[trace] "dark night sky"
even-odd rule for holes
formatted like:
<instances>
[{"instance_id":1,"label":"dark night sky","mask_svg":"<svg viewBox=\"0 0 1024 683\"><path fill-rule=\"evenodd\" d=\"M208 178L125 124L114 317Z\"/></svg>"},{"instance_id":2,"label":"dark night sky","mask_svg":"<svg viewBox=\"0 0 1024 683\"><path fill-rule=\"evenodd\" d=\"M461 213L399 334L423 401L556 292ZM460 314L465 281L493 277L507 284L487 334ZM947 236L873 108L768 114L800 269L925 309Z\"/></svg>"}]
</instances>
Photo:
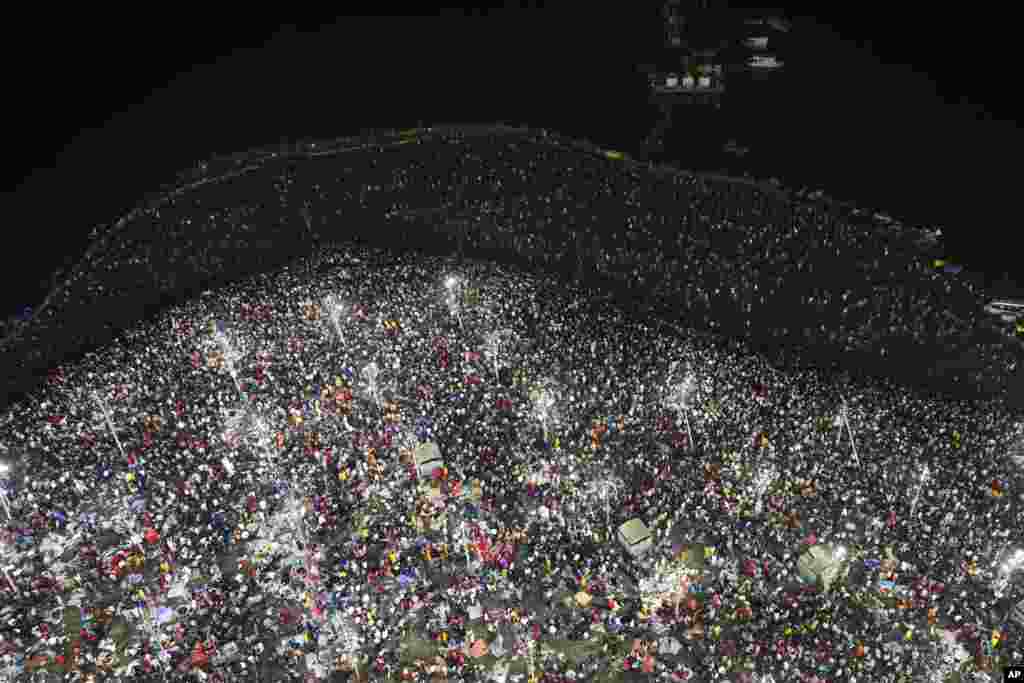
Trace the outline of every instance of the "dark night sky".
<instances>
[{"instance_id":1,"label":"dark night sky","mask_svg":"<svg viewBox=\"0 0 1024 683\"><path fill-rule=\"evenodd\" d=\"M6 43L4 60L15 67L6 85L10 134L2 203L8 247L19 268L6 268L4 307L33 303L62 254L80 254L91 226L109 221L180 170L212 154L237 152L282 140L349 135L363 128L402 127L424 122L495 121L526 123L624 148L642 138L651 115L636 63L649 62L660 41L657 9L637 10L625 2L616 14L590 15L524 10L486 18L340 19L321 29L313 22L287 28L190 17L124 31L124 16L62 15L57 25L50 19L24 17L21 44ZM848 17L810 18L793 15L784 76L737 95L722 109L719 134L750 144L755 175L778 175L921 222L945 225L954 236L950 254L994 274L1013 266L1009 245L1016 234L1016 165L1024 138L1015 123L1011 22L958 16L878 19L851 12Z\"/></svg>"}]
</instances>

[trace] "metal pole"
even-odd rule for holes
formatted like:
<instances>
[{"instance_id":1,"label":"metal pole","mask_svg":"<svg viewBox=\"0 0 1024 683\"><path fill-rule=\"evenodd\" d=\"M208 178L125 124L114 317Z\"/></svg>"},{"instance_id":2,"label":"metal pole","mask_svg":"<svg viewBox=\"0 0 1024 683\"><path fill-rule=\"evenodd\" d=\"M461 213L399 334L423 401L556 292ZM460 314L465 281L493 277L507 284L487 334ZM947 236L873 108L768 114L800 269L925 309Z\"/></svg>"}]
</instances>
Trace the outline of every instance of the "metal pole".
<instances>
[{"instance_id":1,"label":"metal pole","mask_svg":"<svg viewBox=\"0 0 1024 683\"><path fill-rule=\"evenodd\" d=\"M695 442L693 438L691 426L688 417L688 410L684 407L683 412L684 420L686 424L687 430L690 446L692 450L696 450L696 446Z\"/></svg>"},{"instance_id":2,"label":"metal pole","mask_svg":"<svg viewBox=\"0 0 1024 683\"><path fill-rule=\"evenodd\" d=\"M95 399L100 406L104 416L107 425L114 439L123 458L127 459L122 445L117 435L112 422L111 416L105 402L100 399L96 394Z\"/></svg>"},{"instance_id":3,"label":"metal pole","mask_svg":"<svg viewBox=\"0 0 1024 683\"><path fill-rule=\"evenodd\" d=\"M929 478L929 471L926 464L920 475L915 495L911 508L911 515L913 515L916 509L920 496L923 485Z\"/></svg>"},{"instance_id":4,"label":"metal pole","mask_svg":"<svg viewBox=\"0 0 1024 683\"><path fill-rule=\"evenodd\" d=\"M237 371L234 364L233 350L223 333L217 330L215 334L217 342L221 349L228 367L229 373L232 377L238 391L244 394L237 377Z\"/></svg>"},{"instance_id":5,"label":"metal pole","mask_svg":"<svg viewBox=\"0 0 1024 683\"><path fill-rule=\"evenodd\" d=\"M849 419L847 407L844 400L843 407L844 420L850 438L852 451L854 457L855 465L859 468L860 466L859 459L856 448L854 435L852 431L852 427Z\"/></svg>"},{"instance_id":6,"label":"metal pole","mask_svg":"<svg viewBox=\"0 0 1024 683\"><path fill-rule=\"evenodd\" d=\"M344 338L340 326L339 320L339 316L337 311L332 311L332 320L334 324L335 329L339 339L339 343L344 343Z\"/></svg>"}]
</instances>

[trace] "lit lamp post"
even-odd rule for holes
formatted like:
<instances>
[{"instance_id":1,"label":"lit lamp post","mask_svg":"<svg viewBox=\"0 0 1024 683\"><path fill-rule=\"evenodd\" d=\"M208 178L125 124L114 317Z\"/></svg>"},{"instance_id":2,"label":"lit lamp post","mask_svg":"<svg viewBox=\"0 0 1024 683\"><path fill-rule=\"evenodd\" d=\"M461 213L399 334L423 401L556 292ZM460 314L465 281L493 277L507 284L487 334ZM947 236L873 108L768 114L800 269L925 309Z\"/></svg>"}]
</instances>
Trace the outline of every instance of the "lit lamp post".
<instances>
[{"instance_id":1,"label":"lit lamp post","mask_svg":"<svg viewBox=\"0 0 1024 683\"><path fill-rule=\"evenodd\" d=\"M379 367L376 362L372 362L362 369L361 375L367 385L368 392L371 398L379 409L381 402L378 381L379 371Z\"/></svg>"},{"instance_id":2,"label":"lit lamp post","mask_svg":"<svg viewBox=\"0 0 1024 683\"><path fill-rule=\"evenodd\" d=\"M9 504L8 495L9 481L7 477L11 469L9 464L4 462L0 462L0 501L2 503L9 522L12 520Z\"/></svg>"},{"instance_id":3,"label":"lit lamp post","mask_svg":"<svg viewBox=\"0 0 1024 683\"><path fill-rule=\"evenodd\" d=\"M541 423L544 439L546 442L550 440L550 433L551 421L555 416L556 402L555 393L556 389L543 381L539 386L535 387L530 393L530 398L533 404L535 418L536 417Z\"/></svg>"},{"instance_id":4,"label":"lit lamp post","mask_svg":"<svg viewBox=\"0 0 1024 683\"><path fill-rule=\"evenodd\" d=\"M688 415L689 403L695 391L695 383L692 376L687 376L679 384L670 384L668 399L668 405L683 416L690 447L692 449L696 448ZM669 381L673 382L672 378L679 361L673 361L670 366L669 373Z\"/></svg>"},{"instance_id":5,"label":"lit lamp post","mask_svg":"<svg viewBox=\"0 0 1024 683\"><path fill-rule=\"evenodd\" d=\"M926 464L921 470L916 488L915 495L911 504L910 512L912 516L915 513L923 487L930 477L930 472L928 467Z\"/></svg>"},{"instance_id":6,"label":"lit lamp post","mask_svg":"<svg viewBox=\"0 0 1024 683\"><path fill-rule=\"evenodd\" d=\"M848 409L846 402L843 399L842 408L842 418L848 433L850 439L851 447L855 465L859 468L860 466L859 459L856 448L855 438L850 421Z\"/></svg>"},{"instance_id":7,"label":"lit lamp post","mask_svg":"<svg viewBox=\"0 0 1024 683\"><path fill-rule=\"evenodd\" d=\"M446 297L446 302L451 314L457 318L461 329L463 325L460 300L461 290L461 282L456 276L448 276L444 283L447 292Z\"/></svg>"},{"instance_id":8,"label":"lit lamp post","mask_svg":"<svg viewBox=\"0 0 1024 683\"><path fill-rule=\"evenodd\" d=\"M1011 576L1022 566L1024 566L1024 550L1018 549L1013 553L998 567L995 579L993 583L993 591L998 598L1001 598L1009 586Z\"/></svg>"},{"instance_id":9,"label":"lit lamp post","mask_svg":"<svg viewBox=\"0 0 1024 683\"><path fill-rule=\"evenodd\" d=\"M127 459L124 449L117 435L117 431L114 426L112 417L108 406L98 393L94 393L94 400L101 409L101 413L105 423L114 439L123 459Z\"/></svg>"},{"instance_id":10,"label":"lit lamp post","mask_svg":"<svg viewBox=\"0 0 1024 683\"><path fill-rule=\"evenodd\" d=\"M11 472L11 466L5 462L0 462L0 501L2 501L8 517L8 521L12 521L7 496L9 481L6 477ZM0 544L0 560L4 560L1 566L3 575L13 591L17 594L17 586L9 574L6 560L8 555L8 549L5 544ZM11 540L13 545L13 538Z\"/></svg>"},{"instance_id":11,"label":"lit lamp post","mask_svg":"<svg viewBox=\"0 0 1024 683\"><path fill-rule=\"evenodd\" d=\"M327 295L323 301L323 307L327 310L328 318L334 329L338 337L339 342L344 342L344 337L341 325L344 306L341 300L337 297L333 295Z\"/></svg>"}]
</instances>

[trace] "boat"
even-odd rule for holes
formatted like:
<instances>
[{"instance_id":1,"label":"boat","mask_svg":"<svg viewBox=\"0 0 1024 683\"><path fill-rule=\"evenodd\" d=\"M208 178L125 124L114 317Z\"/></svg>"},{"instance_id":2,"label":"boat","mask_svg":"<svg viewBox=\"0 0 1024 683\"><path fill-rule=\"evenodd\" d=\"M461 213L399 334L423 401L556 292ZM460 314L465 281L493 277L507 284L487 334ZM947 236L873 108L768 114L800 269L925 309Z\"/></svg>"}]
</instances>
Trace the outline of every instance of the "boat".
<instances>
[{"instance_id":1,"label":"boat","mask_svg":"<svg viewBox=\"0 0 1024 683\"><path fill-rule=\"evenodd\" d=\"M758 37L750 37L744 40L744 45L747 47L752 49L761 50L766 49L768 41L768 37L764 36L760 36Z\"/></svg>"},{"instance_id":2,"label":"boat","mask_svg":"<svg viewBox=\"0 0 1024 683\"><path fill-rule=\"evenodd\" d=\"M750 151L749 147L740 146L735 140L731 139L724 144L723 150L728 153L733 154L736 156L741 157L745 155Z\"/></svg>"},{"instance_id":3,"label":"boat","mask_svg":"<svg viewBox=\"0 0 1024 683\"><path fill-rule=\"evenodd\" d=\"M720 81L713 80L709 75L700 75L695 78L690 74L679 75L674 73L659 75L652 75L651 80L651 88L656 94L696 93L707 93L720 92L724 89Z\"/></svg>"},{"instance_id":4,"label":"boat","mask_svg":"<svg viewBox=\"0 0 1024 683\"><path fill-rule=\"evenodd\" d=\"M1005 322L1015 322L1024 318L1024 299L996 299L987 304L984 308L985 312L999 317Z\"/></svg>"},{"instance_id":5,"label":"boat","mask_svg":"<svg viewBox=\"0 0 1024 683\"><path fill-rule=\"evenodd\" d=\"M772 16L767 18L749 18L744 21L745 25L758 26L768 26L774 30L783 33L788 33L791 28L791 24L786 20L779 17Z\"/></svg>"},{"instance_id":6,"label":"boat","mask_svg":"<svg viewBox=\"0 0 1024 683\"><path fill-rule=\"evenodd\" d=\"M930 245L932 246L937 245L942 236L942 229L931 230L923 229L920 231L920 235L917 240L917 244L922 245Z\"/></svg>"},{"instance_id":7,"label":"boat","mask_svg":"<svg viewBox=\"0 0 1024 683\"><path fill-rule=\"evenodd\" d=\"M773 56L770 55L766 56L756 55L751 57L747 61L747 66L757 69L776 69L782 67L784 63L778 60Z\"/></svg>"},{"instance_id":8,"label":"boat","mask_svg":"<svg viewBox=\"0 0 1024 683\"><path fill-rule=\"evenodd\" d=\"M699 64L693 70L699 75L709 75L721 76L723 69L722 64Z\"/></svg>"}]
</instances>

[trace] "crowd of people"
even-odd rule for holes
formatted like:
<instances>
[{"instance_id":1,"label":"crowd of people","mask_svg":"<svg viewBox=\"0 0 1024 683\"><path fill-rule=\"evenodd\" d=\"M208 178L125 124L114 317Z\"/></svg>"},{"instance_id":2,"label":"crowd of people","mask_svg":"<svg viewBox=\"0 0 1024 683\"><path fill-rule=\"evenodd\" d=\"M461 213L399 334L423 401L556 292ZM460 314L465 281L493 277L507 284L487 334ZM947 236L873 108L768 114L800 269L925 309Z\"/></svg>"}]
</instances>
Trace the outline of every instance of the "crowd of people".
<instances>
[{"instance_id":1,"label":"crowd of people","mask_svg":"<svg viewBox=\"0 0 1024 683\"><path fill-rule=\"evenodd\" d=\"M980 280L964 270L953 276L933 265L949 256L921 230L876 221L871 214L820 198L797 197L774 185L743 182L611 159L601 150L543 131L449 129L365 142L339 141L344 150L332 156L327 145L237 159L226 167L207 165L183 186L141 207L100 235L95 248L17 336L3 365L24 365L24 358L38 359L24 379L67 356L65 325L96 347L109 342L120 328L184 293L282 265L319 243L352 241L424 251L453 250L573 275L589 286L621 291L620 305L682 321L689 327L746 338L775 361L791 362L814 354L816 364L867 370L948 391L992 395L1012 385L1020 396L1019 340L991 328L981 310L984 294ZM927 357L916 352L922 343L933 350Z\"/></svg>"},{"instance_id":2,"label":"crowd of people","mask_svg":"<svg viewBox=\"0 0 1024 683\"><path fill-rule=\"evenodd\" d=\"M580 680L658 676L678 680L904 680L957 668L981 675L1016 659L1023 635L1019 559L1023 479L1011 456L1024 440L1024 424L1004 396L941 398L894 382L795 365L781 371L754 350L825 340L843 351L885 355L895 344L972 345L993 388L1014 358L1009 340L979 331L981 293L969 279L935 272L907 235L883 235L812 206L653 169L627 171L547 136L488 148L460 139L436 149L424 142L396 168L371 155L364 170L313 160L224 189L209 185L141 215L69 282L29 336L43 334L64 312L145 286L159 293L182 285L153 239L163 225L172 239L197 241L190 257L197 272L273 265L276 254L241 263L279 229L285 257L338 224L365 221L405 237L398 254L353 247L319 249L314 256L167 308L75 362L53 367L45 384L3 414L4 518L0 662L7 674L211 678L215 680L287 680L319 677ZM475 260L439 260L417 253L424 224L469 255L518 254L523 269ZM654 548L637 559L621 546L617 530L635 517L651 528ZM423 472L415 454L427 442L439 445L444 466ZM807 567L809 552L828 558L838 575ZM457 171L438 173L447 155L458 156ZM263 229L271 208L286 217ZM572 287L549 271L576 274Z\"/></svg>"},{"instance_id":3,"label":"crowd of people","mask_svg":"<svg viewBox=\"0 0 1024 683\"><path fill-rule=\"evenodd\" d=\"M507 663L511 676L588 679L614 671L689 680L753 680L753 675L798 673L826 680L883 680L934 668L944 633L953 633L980 669L1018 645L1021 631L1007 615L1020 593L1015 573L1001 589L993 583L1022 526L1017 476L1003 456L1022 428L998 403L933 401L894 385L840 384L823 372L778 373L763 358L709 338L639 321L552 280L492 267L331 251L319 260L207 296L168 312L77 365L55 370L46 389L5 416L6 449L12 454L5 542L5 653L11 668L59 671L61 666L139 676L198 673L220 680L314 678L339 667L373 677L429 675L479 681ZM798 559L813 546L845 548L851 569L827 591L799 570ZM647 559L633 559L617 540L617 528L635 516L650 526L658 543ZM652 578L674 570L688 588L676 603L649 603ZM416 446L433 441L442 450L444 469L416 471ZM81 635L63 635L60 607L80 610ZM773 473L758 490L759 472Z\"/></svg>"}]
</instances>

